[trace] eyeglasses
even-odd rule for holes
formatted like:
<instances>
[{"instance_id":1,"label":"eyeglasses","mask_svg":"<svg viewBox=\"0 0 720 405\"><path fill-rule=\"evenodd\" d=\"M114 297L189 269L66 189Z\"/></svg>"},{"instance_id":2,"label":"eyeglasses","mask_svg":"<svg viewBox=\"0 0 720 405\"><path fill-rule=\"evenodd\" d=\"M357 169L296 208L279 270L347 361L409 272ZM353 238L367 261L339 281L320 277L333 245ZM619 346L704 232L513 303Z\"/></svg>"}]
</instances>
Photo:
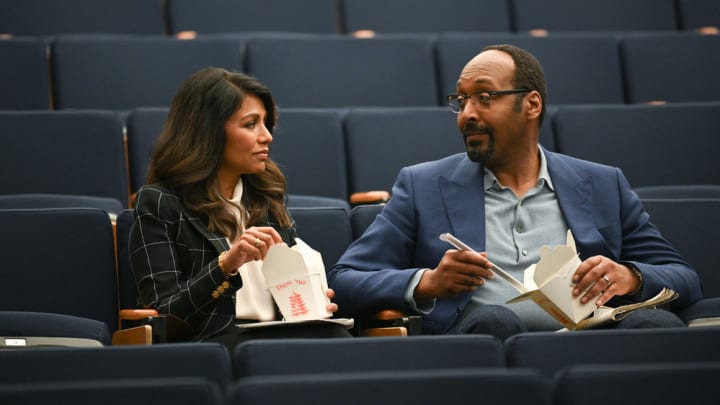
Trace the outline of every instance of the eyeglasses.
<instances>
[{"instance_id":1,"label":"eyeglasses","mask_svg":"<svg viewBox=\"0 0 720 405\"><path fill-rule=\"evenodd\" d=\"M474 105L481 105L489 108L490 107L495 96L497 96L530 92L532 90L526 89L510 89L512 90L489 91L479 91L466 95L458 93L454 93L447 96L447 100L452 112L457 113L461 112L464 108L469 98Z\"/></svg>"}]
</instances>

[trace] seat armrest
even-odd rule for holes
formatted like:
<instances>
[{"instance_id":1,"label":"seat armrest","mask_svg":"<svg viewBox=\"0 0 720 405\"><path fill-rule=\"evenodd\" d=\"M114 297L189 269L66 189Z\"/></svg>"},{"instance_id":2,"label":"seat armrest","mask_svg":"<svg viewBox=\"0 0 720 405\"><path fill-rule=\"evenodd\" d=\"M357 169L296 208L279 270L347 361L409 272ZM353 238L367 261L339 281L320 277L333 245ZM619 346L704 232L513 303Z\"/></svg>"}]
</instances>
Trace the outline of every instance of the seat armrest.
<instances>
[{"instance_id":1,"label":"seat armrest","mask_svg":"<svg viewBox=\"0 0 720 405\"><path fill-rule=\"evenodd\" d=\"M387 191L368 191L366 192L360 192L354 193L350 196L349 200L352 205L371 204L385 203L389 201L391 194Z\"/></svg>"}]
</instances>

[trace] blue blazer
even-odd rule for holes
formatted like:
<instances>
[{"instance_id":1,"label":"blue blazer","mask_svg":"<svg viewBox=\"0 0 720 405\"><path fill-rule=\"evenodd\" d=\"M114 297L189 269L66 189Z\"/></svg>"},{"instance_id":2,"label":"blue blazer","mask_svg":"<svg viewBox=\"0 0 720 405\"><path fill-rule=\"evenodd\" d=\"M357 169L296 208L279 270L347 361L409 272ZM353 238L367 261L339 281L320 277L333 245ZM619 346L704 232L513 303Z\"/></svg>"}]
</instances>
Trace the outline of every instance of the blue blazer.
<instances>
[{"instance_id":1,"label":"blue blazer","mask_svg":"<svg viewBox=\"0 0 720 405\"><path fill-rule=\"evenodd\" d=\"M392 191L392 198L362 236L353 243L328 273L329 286L335 290L340 316L363 317L380 309L396 308L412 314L412 310L404 301L404 294L411 277L419 269L436 267L449 245L437 238L441 233L450 232L478 251L485 251L485 229L483 168L462 153L439 160L406 167L400 171ZM661 235L644 210L640 201L620 169L545 151L548 168L563 215L574 236L582 260L595 255L603 255L619 262L633 263L642 273L644 281L641 291L632 298L640 301L651 297L667 286L680 294L672 309L682 308L700 299L702 294L698 275ZM438 299L434 310L423 318L424 333L444 333L470 300L472 293L466 293L452 298ZM627 302L628 297L615 297L614 303Z\"/></svg>"}]
</instances>

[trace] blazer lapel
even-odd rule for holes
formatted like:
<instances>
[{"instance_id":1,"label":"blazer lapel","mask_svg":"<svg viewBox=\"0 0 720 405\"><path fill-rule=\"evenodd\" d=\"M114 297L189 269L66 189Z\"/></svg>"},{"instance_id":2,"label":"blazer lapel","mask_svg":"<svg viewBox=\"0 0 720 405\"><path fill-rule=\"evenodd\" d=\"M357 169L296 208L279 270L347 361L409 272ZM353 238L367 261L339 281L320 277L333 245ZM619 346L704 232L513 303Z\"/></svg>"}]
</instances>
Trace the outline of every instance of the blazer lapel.
<instances>
[{"instance_id":1,"label":"blazer lapel","mask_svg":"<svg viewBox=\"0 0 720 405\"><path fill-rule=\"evenodd\" d=\"M213 245L217 251L219 253L229 249L229 245L226 238L222 235L214 233L209 230L207 226L202 220L186 210L185 207L182 207L183 213L187 218L187 220L197 231Z\"/></svg>"},{"instance_id":2,"label":"blazer lapel","mask_svg":"<svg viewBox=\"0 0 720 405\"><path fill-rule=\"evenodd\" d=\"M475 250L481 251L485 250L485 222L483 172L481 165L471 161L465 156L449 176L440 176L438 180L442 203L444 204L450 226L450 231L457 237L462 240Z\"/></svg>"},{"instance_id":3,"label":"blazer lapel","mask_svg":"<svg viewBox=\"0 0 720 405\"><path fill-rule=\"evenodd\" d=\"M598 231L593 218L593 187L592 178L578 173L551 152L545 151L549 171L555 190L559 205L576 242L578 250L578 254L582 254L582 246L594 245L594 241L601 240L602 236Z\"/></svg>"}]
</instances>

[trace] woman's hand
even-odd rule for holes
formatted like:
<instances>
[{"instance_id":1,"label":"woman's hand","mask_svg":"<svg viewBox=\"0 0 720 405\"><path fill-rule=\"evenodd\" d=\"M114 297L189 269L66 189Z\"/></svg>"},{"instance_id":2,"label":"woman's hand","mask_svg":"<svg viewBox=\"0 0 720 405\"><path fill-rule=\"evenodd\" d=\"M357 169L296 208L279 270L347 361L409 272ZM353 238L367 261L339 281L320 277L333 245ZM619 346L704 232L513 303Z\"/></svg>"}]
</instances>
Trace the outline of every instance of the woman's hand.
<instances>
[{"instance_id":1,"label":"woman's hand","mask_svg":"<svg viewBox=\"0 0 720 405\"><path fill-rule=\"evenodd\" d=\"M329 312L334 313L338 311L338 305L332 302L326 306L326 310ZM326 293L327 297L331 300L333 299L335 295L334 290L327 288Z\"/></svg>"},{"instance_id":2,"label":"woman's hand","mask_svg":"<svg viewBox=\"0 0 720 405\"><path fill-rule=\"evenodd\" d=\"M223 262L227 269L233 271L247 262L255 260L263 260L266 256L270 247L277 243L282 243L282 238L274 228L270 227L251 227L246 230L232 245L223 258Z\"/></svg>"}]
</instances>

